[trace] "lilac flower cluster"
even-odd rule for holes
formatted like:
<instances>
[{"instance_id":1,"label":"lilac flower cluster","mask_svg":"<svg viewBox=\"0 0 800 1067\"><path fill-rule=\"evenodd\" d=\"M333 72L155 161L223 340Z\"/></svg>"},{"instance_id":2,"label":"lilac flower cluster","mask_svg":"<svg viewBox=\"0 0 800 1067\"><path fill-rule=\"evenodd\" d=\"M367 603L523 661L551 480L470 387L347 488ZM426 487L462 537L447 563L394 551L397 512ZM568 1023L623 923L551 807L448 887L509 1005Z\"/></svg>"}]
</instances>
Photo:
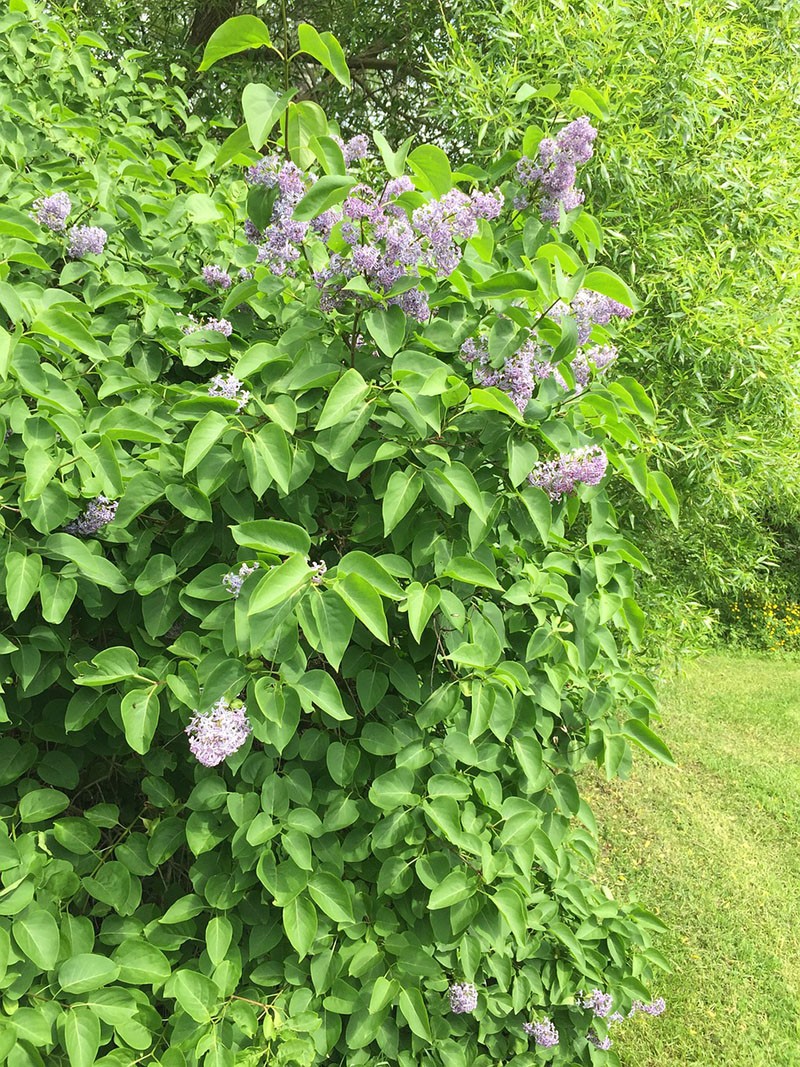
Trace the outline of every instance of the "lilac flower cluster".
<instances>
[{"instance_id":1,"label":"lilac flower cluster","mask_svg":"<svg viewBox=\"0 0 800 1067\"><path fill-rule=\"evenodd\" d=\"M345 164L349 167L352 163L366 158L369 150L369 138L364 134L358 134L346 142L338 136L334 138L342 150Z\"/></svg>"},{"instance_id":2,"label":"lilac flower cluster","mask_svg":"<svg viewBox=\"0 0 800 1067\"><path fill-rule=\"evenodd\" d=\"M558 1031L550 1019L546 1017L540 1022L523 1024L523 1030L529 1037L533 1037L535 1043L544 1048L556 1047L559 1043L559 1035Z\"/></svg>"},{"instance_id":3,"label":"lilac flower cluster","mask_svg":"<svg viewBox=\"0 0 800 1067\"><path fill-rule=\"evenodd\" d=\"M189 737L189 746L192 753L203 766L210 767L217 766L228 756L236 752L246 741L252 729L251 725L246 715L246 705L233 709L226 699L222 698L207 713L195 713L185 731Z\"/></svg>"},{"instance_id":4,"label":"lilac flower cluster","mask_svg":"<svg viewBox=\"0 0 800 1067\"><path fill-rule=\"evenodd\" d=\"M295 208L307 191L306 181L301 170L292 162L280 160L278 156L273 155L262 158L257 164L247 169L245 177L248 184L278 189L278 194L273 205L270 223L262 233L249 219L245 226L245 234L250 242L260 245L256 261L260 264L267 264L275 275L291 274L291 266L301 255L301 245L309 230L309 222L294 220L292 216Z\"/></svg>"},{"instance_id":5,"label":"lilac flower cluster","mask_svg":"<svg viewBox=\"0 0 800 1067\"><path fill-rule=\"evenodd\" d=\"M327 570L327 564L323 561L310 563L312 574L311 583L316 586L321 585Z\"/></svg>"},{"instance_id":6,"label":"lilac flower cluster","mask_svg":"<svg viewBox=\"0 0 800 1067\"><path fill-rule=\"evenodd\" d=\"M222 397L238 401L237 413L241 412L249 401L251 393L243 388L243 383L230 372L226 377L222 375L216 375L209 384L208 393L209 397Z\"/></svg>"},{"instance_id":7,"label":"lilac flower cluster","mask_svg":"<svg viewBox=\"0 0 800 1067\"><path fill-rule=\"evenodd\" d=\"M473 983L454 983L449 986L449 994L450 1010L455 1014L472 1013L477 1006L478 998L477 989Z\"/></svg>"},{"instance_id":8,"label":"lilac flower cluster","mask_svg":"<svg viewBox=\"0 0 800 1067\"><path fill-rule=\"evenodd\" d=\"M612 1046L613 1043L610 1037L600 1038L594 1029L590 1029L586 1035L588 1042L600 1050L605 1051L609 1050Z\"/></svg>"},{"instance_id":9,"label":"lilac flower cluster","mask_svg":"<svg viewBox=\"0 0 800 1067\"><path fill-rule=\"evenodd\" d=\"M231 287L232 281L230 274L221 268L215 265L207 265L202 268L202 276L205 283L211 287L218 287L222 289L227 289Z\"/></svg>"},{"instance_id":10,"label":"lilac flower cluster","mask_svg":"<svg viewBox=\"0 0 800 1067\"><path fill-rule=\"evenodd\" d=\"M495 387L506 393L517 407L520 412L524 412L533 394L536 380L548 376L550 372L542 373L545 367L554 369L552 365L544 363L538 358L541 354L538 344L532 339L527 340L514 355L507 359L500 369L491 368L488 350L483 343L478 343L473 339L468 339L461 347L462 360L473 365L473 378L478 385L488 388Z\"/></svg>"},{"instance_id":11,"label":"lilac flower cluster","mask_svg":"<svg viewBox=\"0 0 800 1067\"><path fill-rule=\"evenodd\" d=\"M70 243L68 249L68 255L74 259L79 259L88 254L100 254L103 250L108 237L107 233L103 228L94 226L75 226L70 231Z\"/></svg>"},{"instance_id":12,"label":"lilac flower cluster","mask_svg":"<svg viewBox=\"0 0 800 1067\"><path fill-rule=\"evenodd\" d=\"M314 274L315 281L322 290L320 305L323 310L332 310L341 304L343 285L357 275L362 275L373 290L386 295L396 283L404 279L419 281L419 267L426 267L441 275L448 275L457 265L461 256L455 240L475 236L479 219L496 218L503 206L501 193L487 194L476 191L469 195L457 189L416 209L411 218L395 198L414 188L408 176L390 179L380 194L365 184L354 186L341 208L342 236L351 249L350 256L332 252L327 268ZM421 287L415 286L387 298L387 304L398 304L406 314L420 322L426 321L430 313L426 294ZM325 240L339 219L338 213L330 211L316 219L315 228Z\"/></svg>"},{"instance_id":13,"label":"lilac flower cluster","mask_svg":"<svg viewBox=\"0 0 800 1067\"><path fill-rule=\"evenodd\" d=\"M559 221L561 207L566 213L580 205L584 199L583 192L575 188L577 166L586 162L593 156L593 143L598 133L591 125L587 117L583 116L563 128L555 138L544 138L539 144L537 162L524 156L517 165L517 177L523 186L537 185L541 196L539 208L542 219L556 225ZM516 206L525 207L529 201L526 195Z\"/></svg>"},{"instance_id":14,"label":"lilac flower cluster","mask_svg":"<svg viewBox=\"0 0 800 1067\"><path fill-rule=\"evenodd\" d=\"M607 456L599 446L593 445L579 448L568 453L561 454L557 459L538 463L528 477L530 484L543 489L553 501L559 500L566 494L573 492L578 484L582 483L592 486L599 484L605 473L607 466Z\"/></svg>"},{"instance_id":15,"label":"lilac flower cluster","mask_svg":"<svg viewBox=\"0 0 800 1067\"><path fill-rule=\"evenodd\" d=\"M640 1001L634 1001L628 1016L629 1018L639 1011L652 1017L660 1016L666 1009L666 1004L663 997L659 997L653 1001L646 1004Z\"/></svg>"},{"instance_id":16,"label":"lilac flower cluster","mask_svg":"<svg viewBox=\"0 0 800 1067\"><path fill-rule=\"evenodd\" d=\"M64 527L64 531L78 537L87 538L98 532L101 528L112 522L116 514L119 502L110 500L103 495L99 495L86 508L83 513Z\"/></svg>"},{"instance_id":17,"label":"lilac flower cluster","mask_svg":"<svg viewBox=\"0 0 800 1067\"><path fill-rule=\"evenodd\" d=\"M557 321L568 315L575 315L579 345L584 345L589 340L593 325L606 326L612 318L629 318L633 313L631 308L590 289L581 289L573 299L571 306L559 301L549 312L549 316Z\"/></svg>"},{"instance_id":18,"label":"lilac flower cluster","mask_svg":"<svg viewBox=\"0 0 800 1067\"><path fill-rule=\"evenodd\" d=\"M245 563L240 566L238 573L234 571L228 573L223 576L222 581L223 586L237 599L240 594L242 586L247 577L254 573L260 566L258 562L254 562L251 566Z\"/></svg>"},{"instance_id":19,"label":"lilac flower cluster","mask_svg":"<svg viewBox=\"0 0 800 1067\"><path fill-rule=\"evenodd\" d=\"M604 1018L610 1013L613 1005L613 998L611 994L605 993L598 989L594 989L591 993L587 995L579 994L576 1002L580 1007L592 1010L595 1017Z\"/></svg>"},{"instance_id":20,"label":"lilac flower cluster","mask_svg":"<svg viewBox=\"0 0 800 1067\"><path fill-rule=\"evenodd\" d=\"M72 208L70 197L64 192L58 192L49 196L38 198L33 204L36 222L54 232L63 232L66 227L66 219Z\"/></svg>"},{"instance_id":21,"label":"lilac flower cluster","mask_svg":"<svg viewBox=\"0 0 800 1067\"><path fill-rule=\"evenodd\" d=\"M200 330L208 330L220 333L226 337L230 337L233 327L229 321L223 318L222 319L210 318L199 321L189 314L190 323L183 327L183 332L188 335Z\"/></svg>"}]
</instances>

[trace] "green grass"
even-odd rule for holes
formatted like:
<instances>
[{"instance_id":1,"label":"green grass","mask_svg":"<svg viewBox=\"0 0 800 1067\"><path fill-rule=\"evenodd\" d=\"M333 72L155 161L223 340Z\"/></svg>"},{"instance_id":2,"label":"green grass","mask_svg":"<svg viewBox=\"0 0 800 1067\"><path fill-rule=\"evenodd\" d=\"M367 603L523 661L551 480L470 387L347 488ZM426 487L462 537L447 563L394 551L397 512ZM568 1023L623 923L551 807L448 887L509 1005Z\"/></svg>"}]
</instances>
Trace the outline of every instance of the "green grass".
<instances>
[{"instance_id":1,"label":"green grass","mask_svg":"<svg viewBox=\"0 0 800 1067\"><path fill-rule=\"evenodd\" d=\"M679 763L678 769L662 767L639 755L628 782L584 782L603 834L599 878L624 900L629 893L656 912L670 929L658 944L674 968L657 990L667 998L668 1012L658 1020L638 1017L615 1031L615 1048L623 1067L798 1067L800 1063L800 663L721 654L694 662L678 682L665 686L662 733Z\"/></svg>"}]
</instances>

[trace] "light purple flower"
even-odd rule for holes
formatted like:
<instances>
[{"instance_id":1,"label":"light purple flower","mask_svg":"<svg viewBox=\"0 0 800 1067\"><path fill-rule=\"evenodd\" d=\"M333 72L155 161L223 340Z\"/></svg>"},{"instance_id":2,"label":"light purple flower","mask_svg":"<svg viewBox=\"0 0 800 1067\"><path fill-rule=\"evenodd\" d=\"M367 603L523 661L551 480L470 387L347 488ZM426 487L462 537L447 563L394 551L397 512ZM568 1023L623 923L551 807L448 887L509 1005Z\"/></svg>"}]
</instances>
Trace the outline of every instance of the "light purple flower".
<instances>
[{"instance_id":1,"label":"light purple flower","mask_svg":"<svg viewBox=\"0 0 800 1067\"><path fill-rule=\"evenodd\" d=\"M244 224L244 233L248 242L254 244L259 244L263 239L263 234L248 217Z\"/></svg>"},{"instance_id":2,"label":"light purple flower","mask_svg":"<svg viewBox=\"0 0 800 1067\"><path fill-rule=\"evenodd\" d=\"M477 1006L478 1000L477 989L473 983L454 983L449 986L449 994L450 1010L455 1014L470 1013L474 1011Z\"/></svg>"},{"instance_id":3,"label":"light purple flower","mask_svg":"<svg viewBox=\"0 0 800 1067\"><path fill-rule=\"evenodd\" d=\"M634 1001L628 1016L629 1018L640 1011L652 1017L659 1016L666 1010L666 1004L663 997L659 997L651 1002L646 1004L640 1001Z\"/></svg>"},{"instance_id":4,"label":"light purple flower","mask_svg":"<svg viewBox=\"0 0 800 1067\"><path fill-rule=\"evenodd\" d=\"M601 1039L594 1029L590 1029L587 1034L587 1041L600 1050L606 1051L610 1049L613 1043L610 1037L607 1036Z\"/></svg>"},{"instance_id":5,"label":"light purple flower","mask_svg":"<svg viewBox=\"0 0 800 1067\"><path fill-rule=\"evenodd\" d=\"M88 254L102 254L108 236L106 231L101 227L89 226L74 226L70 232L70 243L68 249L68 255L74 259L79 259Z\"/></svg>"},{"instance_id":6,"label":"light purple flower","mask_svg":"<svg viewBox=\"0 0 800 1067\"><path fill-rule=\"evenodd\" d=\"M202 268L202 276L206 284L212 287L219 287L223 289L231 288L232 280L228 272L215 265L207 265Z\"/></svg>"},{"instance_id":7,"label":"light purple flower","mask_svg":"<svg viewBox=\"0 0 800 1067\"><path fill-rule=\"evenodd\" d=\"M208 395L212 397L222 397L238 401L237 413L241 412L249 401L251 393L243 388L243 383L230 373L226 376L216 375L209 384Z\"/></svg>"},{"instance_id":8,"label":"light purple flower","mask_svg":"<svg viewBox=\"0 0 800 1067\"><path fill-rule=\"evenodd\" d=\"M321 585L327 570L327 564L323 561L310 563L312 574L311 583L316 586Z\"/></svg>"},{"instance_id":9,"label":"light purple flower","mask_svg":"<svg viewBox=\"0 0 800 1067\"><path fill-rule=\"evenodd\" d=\"M83 513L64 527L64 531L80 538L87 538L98 532L101 528L112 522L116 514L119 502L110 500L102 495L98 495L86 508Z\"/></svg>"},{"instance_id":10,"label":"light purple flower","mask_svg":"<svg viewBox=\"0 0 800 1067\"><path fill-rule=\"evenodd\" d=\"M63 232L66 227L66 219L71 211L71 200L66 192L58 192L49 196L40 198L34 201L33 205L36 221L41 225L55 232Z\"/></svg>"},{"instance_id":11,"label":"light purple flower","mask_svg":"<svg viewBox=\"0 0 800 1067\"><path fill-rule=\"evenodd\" d=\"M581 1007L592 1010L595 1017L604 1018L609 1014L613 1005L613 998L611 994L605 993L598 989L594 989L590 994L586 995L579 994L577 1000L577 1004Z\"/></svg>"},{"instance_id":12,"label":"light purple flower","mask_svg":"<svg viewBox=\"0 0 800 1067\"><path fill-rule=\"evenodd\" d=\"M190 323L183 327L183 332L188 335L200 330L208 330L220 333L226 337L230 337L234 326L226 319L209 318L200 322L189 314Z\"/></svg>"},{"instance_id":13,"label":"light purple flower","mask_svg":"<svg viewBox=\"0 0 800 1067\"><path fill-rule=\"evenodd\" d=\"M522 414L525 410L534 392L536 378L547 376L543 373L545 367L554 372L551 364L544 364L538 359L541 354L539 346L533 338L528 338L515 354L506 359L502 366L498 370L491 366L488 350L484 342L478 343L473 339L468 339L461 347L462 360L473 365L473 377L477 385L485 388L496 387L507 394Z\"/></svg>"},{"instance_id":14,"label":"light purple flower","mask_svg":"<svg viewBox=\"0 0 800 1067\"><path fill-rule=\"evenodd\" d=\"M246 741L253 728L246 716L246 705L234 709L223 697L207 713L195 713L186 729L191 752L203 766L210 767L217 766L228 756L236 752Z\"/></svg>"},{"instance_id":15,"label":"light purple flower","mask_svg":"<svg viewBox=\"0 0 800 1067\"><path fill-rule=\"evenodd\" d=\"M523 1024L523 1030L529 1037L533 1037L534 1042L544 1048L556 1047L559 1043L559 1033L550 1019L546 1017L540 1022Z\"/></svg>"},{"instance_id":16,"label":"light purple flower","mask_svg":"<svg viewBox=\"0 0 800 1067\"><path fill-rule=\"evenodd\" d=\"M617 359L618 351L614 345L607 344L602 346L596 345L584 351L585 358L593 364L598 371L604 371Z\"/></svg>"},{"instance_id":17,"label":"light purple flower","mask_svg":"<svg viewBox=\"0 0 800 1067\"><path fill-rule=\"evenodd\" d=\"M244 563L241 565L238 572L233 571L228 573L223 576L222 581L223 586L231 593L236 600L240 594L244 581L259 568L260 564L256 561L251 565Z\"/></svg>"},{"instance_id":18,"label":"light purple flower","mask_svg":"<svg viewBox=\"0 0 800 1067\"><path fill-rule=\"evenodd\" d=\"M557 459L538 463L529 476L530 484L543 489L553 501L559 500L566 494L572 493L580 482L592 486L599 484L605 473L608 461L606 455L599 446L592 445L579 448L568 453L561 454Z\"/></svg>"},{"instance_id":19,"label":"light purple flower","mask_svg":"<svg viewBox=\"0 0 800 1067\"><path fill-rule=\"evenodd\" d=\"M369 138L364 134L358 134L346 142L339 142L342 148L345 164L348 166L354 162L366 158L369 148Z\"/></svg>"},{"instance_id":20,"label":"light purple flower","mask_svg":"<svg viewBox=\"0 0 800 1067\"><path fill-rule=\"evenodd\" d=\"M588 161L593 153L593 143L598 133L591 125L587 117L583 116L563 128L555 138L545 138L539 143L537 162L524 156L517 165L517 179L525 186L537 185L541 196L540 213L543 220L558 224L561 209L568 212L583 202L584 194L575 188L577 166ZM527 204L528 196L524 196L519 206L523 209Z\"/></svg>"},{"instance_id":21,"label":"light purple flower","mask_svg":"<svg viewBox=\"0 0 800 1067\"><path fill-rule=\"evenodd\" d=\"M242 281L252 280L253 276L253 272L247 268L244 267L239 270L238 275L239 279Z\"/></svg>"}]
</instances>

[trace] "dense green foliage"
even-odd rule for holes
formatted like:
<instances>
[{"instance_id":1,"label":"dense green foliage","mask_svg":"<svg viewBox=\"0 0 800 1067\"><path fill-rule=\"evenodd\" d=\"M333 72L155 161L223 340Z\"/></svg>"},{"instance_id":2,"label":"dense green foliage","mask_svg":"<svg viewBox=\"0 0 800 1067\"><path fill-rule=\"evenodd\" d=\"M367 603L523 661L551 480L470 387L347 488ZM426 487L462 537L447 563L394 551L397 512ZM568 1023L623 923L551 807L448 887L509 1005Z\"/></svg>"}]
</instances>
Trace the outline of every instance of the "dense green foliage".
<instances>
[{"instance_id":1,"label":"dense green foliage","mask_svg":"<svg viewBox=\"0 0 800 1067\"><path fill-rule=\"evenodd\" d=\"M679 1064L725 1067L739 1063L760 1067L794 1067L797 1057L800 1010L800 974L793 962L800 952L800 855L795 845L800 835L800 666L797 660L726 654L701 657L662 687L665 733L680 769L677 773L640 760L625 783L582 782L601 826L602 852L597 874L616 896L652 900L668 928L661 945L673 969L662 981L670 1010L658 1026L631 1026L620 1032L617 1047L624 1067L672 1067Z\"/></svg>"},{"instance_id":2,"label":"dense green foliage","mask_svg":"<svg viewBox=\"0 0 800 1067\"><path fill-rule=\"evenodd\" d=\"M110 65L93 32L77 39L22 0L0 22L0 160L2 447L4 717L0 735L0 990L0 1060L12 1066L152 1063L166 1067L325 1063L528 1067L540 1059L521 1023L551 1016L562 1035L553 1063L617 1063L587 1043L588 1028L606 1025L577 1003L580 990L606 989L622 1012L646 997L663 960L649 941L659 922L637 905L618 905L591 882L595 824L573 776L589 760L613 775L629 768L631 742L670 759L651 727L653 688L625 660L643 627L633 582L643 556L621 531L603 479L556 500L526 480L536 460L583 446L606 450L612 470L674 513L669 483L642 467L640 427L654 412L638 382L612 372L576 394L570 386L577 334L573 316L547 317L556 300L596 290L631 305L626 284L595 262L602 239L596 222L579 208L554 229L513 208L515 151L489 173L471 165L454 174L439 148L405 146L348 166L319 109L252 85L244 95L245 124L219 152L180 93L128 55ZM290 270L274 274L241 235L246 215L266 228L278 207L274 183L244 185L242 172L269 138L301 168L285 172L306 191L282 222L310 221L343 200L356 181L406 177L395 219L435 204L454 187L501 185L508 206L456 245L458 266L444 277L429 261L382 293L357 272L326 311L312 273L349 251L341 222L322 238L309 228ZM485 333L495 361L537 336L566 379L545 381L522 414L500 389L477 386L458 352L463 341ZM190 751L185 728L220 702L253 725L224 762L202 767ZM76 236L40 226L42 196L67 193L73 222L104 228L109 240L100 253L75 252ZM301 29L305 45L341 82L348 78L334 41ZM475 1013L450 1014L446 994L452 981L477 985ZM214 394L213 378L229 367L250 389L247 401ZM212 289L200 269L214 263L246 273L228 289ZM90 531L80 516L101 496L120 504ZM230 330L193 329L191 316L230 316ZM433 314L408 317L393 299L427 299ZM252 569L235 597L229 575L245 563Z\"/></svg>"},{"instance_id":3,"label":"dense green foliage","mask_svg":"<svg viewBox=\"0 0 800 1067\"><path fill-rule=\"evenodd\" d=\"M796 457L799 421L797 354L800 349L800 282L798 278L797 172L800 167L798 3L728 3L721 0L603 0L590 3L513 1L502 6L478 0L460 6L451 55L436 64L434 98L440 120L449 124L452 142L492 155L516 143L528 123L557 113L557 101L583 82L600 87L608 98L610 114L601 125L602 149L591 164L592 203L610 234L608 252L616 269L637 279L645 306L625 340L624 360L647 378L660 415L649 445L654 461L672 476L683 505L679 534L630 503L641 539L654 561L654 578L645 589L647 606L683 628L695 617L693 641L718 602L768 582L777 597L798 582L796 546L800 521L800 487Z\"/></svg>"}]
</instances>

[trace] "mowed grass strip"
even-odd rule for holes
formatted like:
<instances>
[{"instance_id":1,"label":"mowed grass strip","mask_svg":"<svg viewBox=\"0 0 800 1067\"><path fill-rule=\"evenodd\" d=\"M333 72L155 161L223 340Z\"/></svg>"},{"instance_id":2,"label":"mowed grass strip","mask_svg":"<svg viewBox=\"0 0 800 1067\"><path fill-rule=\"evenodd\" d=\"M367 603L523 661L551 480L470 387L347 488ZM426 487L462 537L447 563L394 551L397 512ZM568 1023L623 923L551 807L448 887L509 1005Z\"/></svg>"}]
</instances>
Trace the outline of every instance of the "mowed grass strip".
<instances>
[{"instance_id":1,"label":"mowed grass strip","mask_svg":"<svg viewBox=\"0 0 800 1067\"><path fill-rule=\"evenodd\" d=\"M637 755L630 780L609 782L587 775L582 784L600 825L602 841L598 878L623 900L630 895L658 914L670 929L658 944L674 968L654 992L667 997L667 1014L654 1020L639 1016L614 1030L614 1048L623 1067L800 1067L800 663L739 655L718 655L693 662L678 681L664 685L662 734L679 764L677 770L657 765L644 754Z\"/></svg>"}]
</instances>

